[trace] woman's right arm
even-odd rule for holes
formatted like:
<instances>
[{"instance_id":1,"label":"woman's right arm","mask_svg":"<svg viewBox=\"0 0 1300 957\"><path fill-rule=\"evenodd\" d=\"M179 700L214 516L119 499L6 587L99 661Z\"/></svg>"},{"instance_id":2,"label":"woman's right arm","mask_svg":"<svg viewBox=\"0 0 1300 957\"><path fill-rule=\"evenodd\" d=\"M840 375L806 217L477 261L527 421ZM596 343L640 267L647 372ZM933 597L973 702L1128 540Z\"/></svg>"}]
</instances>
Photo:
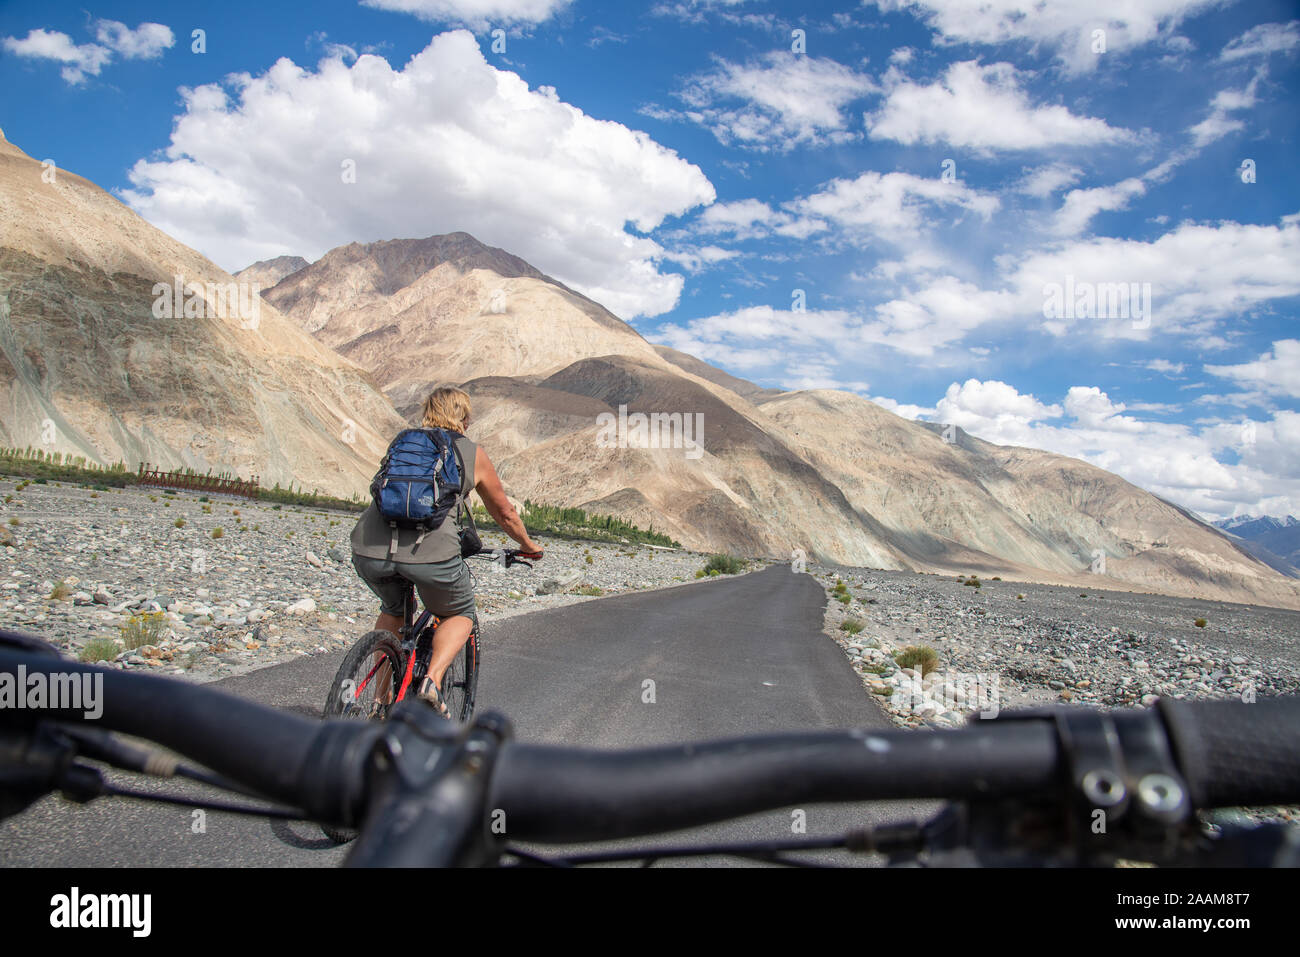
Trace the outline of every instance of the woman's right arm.
<instances>
[{"instance_id":1,"label":"woman's right arm","mask_svg":"<svg viewBox=\"0 0 1300 957\"><path fill-rule=\"evenodd\" d=\"M530 537L521 519L506 495L500 480L485 450L480 445L476 453L475 469L476 483L475 487L489 514L503 531L518 543L526 551L540 554L543 550Z\"/></svg>"}]
</instances>

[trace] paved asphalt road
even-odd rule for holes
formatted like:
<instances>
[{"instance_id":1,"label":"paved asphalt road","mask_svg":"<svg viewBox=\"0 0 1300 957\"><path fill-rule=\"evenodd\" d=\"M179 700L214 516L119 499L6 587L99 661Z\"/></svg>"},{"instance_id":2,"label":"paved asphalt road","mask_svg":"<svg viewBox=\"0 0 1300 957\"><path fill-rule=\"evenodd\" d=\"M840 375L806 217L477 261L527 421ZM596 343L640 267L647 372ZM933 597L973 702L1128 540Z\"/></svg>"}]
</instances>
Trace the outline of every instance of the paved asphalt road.
<instances>
[{"instance_id":1,"label":"paved asphalt road","mask_svg":"<svg viewBox=\"0 0 1300 957\"><path fill-rule=\"evenodd\" d=\"M651 592L631 594L513 617L486 627L478 708L502 710L513 719L517 740L609 748L621 748L785 730L889 726L836 645L820 631L825 595L812 578L775 566L758 573ZM113 797L80 807L53 796L0 824L0 866L333 866L345 855L310 824L277 822L208 813L205 833L192 833L190 810ZM315 716L343 653L296 661L224 680L213 685L254 700ZM639 846L700 840L752 840L790 837L792 813L787 809L636 842ZM836 833L860 823L923 813L930 805L814 805L806 808L808 834ZM178 790L184 786L115 778L155 790ZM845 856L823 855L824 862L869 863ZM654 703L644 702L645 681L654 681ZM731 859L708 859L708 864L735 864Z\"/></svg>"}]
</instances>

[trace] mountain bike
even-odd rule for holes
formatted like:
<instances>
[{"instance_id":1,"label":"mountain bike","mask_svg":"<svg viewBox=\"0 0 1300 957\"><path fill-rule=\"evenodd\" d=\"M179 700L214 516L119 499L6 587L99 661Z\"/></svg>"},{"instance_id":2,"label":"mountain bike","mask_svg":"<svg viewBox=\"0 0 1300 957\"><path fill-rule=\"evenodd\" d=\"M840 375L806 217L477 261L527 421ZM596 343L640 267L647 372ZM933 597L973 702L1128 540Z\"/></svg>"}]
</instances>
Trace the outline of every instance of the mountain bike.
<instances>
[{"instance_id":1,"label":"mountain bike","mask_svg":"<svg viewBox=\"0 0 1300 957\"><path fill-rule=\"evenodd\" d=\"M0 708L0 819L55 791L79 803L110 794L243 815L307 821L360 831L345 860L346 866L557 866L717 855L795 866L823 864L791 855L835 849L882 856L886 864L904 866L1110 866L1125 859L1177 866L1300 866L1300 828L1275 823L1207 826L1196 813L1214 808L1300 804L1300 697L1261 698L1253 702L1159 700L1153 708L1106 711L1077 706L1012 711L950 730L855 729L762 735L619 751L515 743L509 718L490 711L465 724L446 721L423 702L400 701L383 721L313 720L205 686L71 661L34 636L0 630L0 678L10 687L74 688L77 681L102 682L102 710L92 718L78 702L48 701L40 708ZM817 804L900 799L946 801L931 818L773 840L543 855L532 846L612 841L745 817L760 811ZM185 778L256 799L240 804L117 786L91 761L144 774ZM184 757L115 737L115 732L154 742Z\"/></svg>"},{"instance_id":2,"label":"mountain bike","mask_svg":"<svg viewBox=\"0 0 1300 957\"><path fill-rule=\"evenodd\" d=\"M441 620L426 608L416 617L419 604L415 584L410 582L405 590L403 623L399 634L375 629L364 636L349 649L334 678L323 709L323 717L386 721L393 707L405 699L412 688L418 689L431 664L434 634ZM477 622L462 649L446 669L439 692L454 722L467 722L474 713L480 658L480 634ZM520 555L531 555L518 549L490 549L470 557L499 562L506 568L516 565L533 566ZM355 838L355 831L321 825L326 835L340 844Z\"/></svg>"}]
</instances>

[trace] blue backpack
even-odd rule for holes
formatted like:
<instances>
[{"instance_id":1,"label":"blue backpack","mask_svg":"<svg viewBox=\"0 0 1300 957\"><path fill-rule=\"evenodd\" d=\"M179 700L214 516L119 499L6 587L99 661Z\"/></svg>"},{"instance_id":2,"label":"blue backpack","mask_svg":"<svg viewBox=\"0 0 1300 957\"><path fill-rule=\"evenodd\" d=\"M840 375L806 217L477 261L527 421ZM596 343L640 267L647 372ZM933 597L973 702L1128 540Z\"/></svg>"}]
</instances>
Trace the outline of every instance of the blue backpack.
<instances>
[{"instance_id":1,"label":"blue backpack","mask_svg":"<svg viewBox=\"0 0 1300 957\"><path fill-rule=\"evenodd\" d=\"M371 484L370 490L379 514L393 528L396 539L396 528L418 528L426 532L440 526L448 513L460 503L463 471L454 441L460 434L440 428L412 429L401 431L391 443Z\"/></svg>"}]
</instances>

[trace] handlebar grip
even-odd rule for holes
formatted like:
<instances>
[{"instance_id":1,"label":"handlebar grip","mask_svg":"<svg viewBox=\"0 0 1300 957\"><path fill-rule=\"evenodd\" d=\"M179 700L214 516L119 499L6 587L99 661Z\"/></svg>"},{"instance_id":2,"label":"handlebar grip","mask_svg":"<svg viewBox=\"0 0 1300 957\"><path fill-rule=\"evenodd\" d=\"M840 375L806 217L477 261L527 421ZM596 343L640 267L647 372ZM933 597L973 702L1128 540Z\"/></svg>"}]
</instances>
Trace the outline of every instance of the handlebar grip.
<instances>
[{"instance_id":1,"label":"handlebar grip","mask_svg":"<svg viewBox=\"0 0 1300 957\"><path fill-rule=\"evenodd\" d=\"M1253 704L1236 701L1183 701L1161 698L1157 707L1169 732L1171 743L1196 807L1205 808L1232 806L1294 804L1300 796L1300 697L1261 699Z\"/></svg>"}]
</instances>

